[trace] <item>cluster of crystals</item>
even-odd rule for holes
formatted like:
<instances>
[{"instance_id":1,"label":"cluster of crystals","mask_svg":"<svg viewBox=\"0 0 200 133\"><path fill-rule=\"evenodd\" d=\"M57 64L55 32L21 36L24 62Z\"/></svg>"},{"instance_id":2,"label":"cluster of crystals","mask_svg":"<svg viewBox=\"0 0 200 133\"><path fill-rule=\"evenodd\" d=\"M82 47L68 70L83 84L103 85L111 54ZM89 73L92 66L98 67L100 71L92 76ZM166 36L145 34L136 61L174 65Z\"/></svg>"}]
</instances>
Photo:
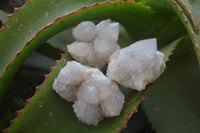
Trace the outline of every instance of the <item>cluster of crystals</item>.
<instances>
[{"instance_id":1,"label":"cluster of crystals","mask_svg":"<svg viewBox=\"0 0 200 133\"><path fill-rule=\"evenodd\" d=\"M58 76L55 80L53 84L53 89L64 99L68 101L73 101L74 103L73 105L74 111L79 120L88 124L89 125L97 125L99 121L103 119L105 117L111 117L119 115L124 103L124 96L119 89L117 84L105 76L104 75L99 69L86 66L82 65L79 63L75 61L68 61L65 67L62 68Z\"/></svg>"},{"instance_id":2,"label":"cluster of crystals","mask_svg":"<svg viewBox=\"0 0 200 133\"><path fill-rule=\"evenodd\" d=\"M166 68L164 60L163 61L164 54L158 51L157 50L157 44L156 39L148 39L144 40L138 41L128 47L118 50L111 55L110 57L110 61L108 65L107 72L107 76L111 79L115 81L124 86L140 91L146 88L146 85L156 80Z\"/></svg>"},{"instance_id":3,"label":"cluster of crystals","mask_svg":"<svg viewBox=\"0 0 200 133\"><path fill-rule=\"evenodd\" d=\"M163 59L164 55L157 50L157 44L156 39L150 39L138 41L128 47L121 49L117 43L119 32L119 23L111 23L111 19L107 19L96 25L92 22L88 21L82 22L73 29L73 35L76 40L75 42L67 46L68 51L74 59L84 64L89 66L85 66L75 61L69 61L64 68L62 68L58 76L54 81L53 88L63 99L74 102L73 107L75 113L79 120L88 124L89 125L97 125L99 121L106 117L111 117L119 115L124 103L124 96L119 89L115 81L121 85L140 91L145 89L147 84L156 80L166 68L165 63ZM108 63L107 74L107 78L98 68L102 68ZM97 67L96 68L88 67L90 66Z\"/></svg>"},{"instance_id":4,"label":"cluster of crystals","mask_svg":"<svg viewBox=\"0 0 200 133\"><path fill-rule=\"evenodd\" d=\"M85 21L76 26L73 30L73 35L76 40L75 42L67 46L68 51L74 59L82 63L83 64L102 69L108 62L109 58L112 53L118 49L120 49L120 47L117 43L119 34L119 23L111 23L111 22L110 18L106 20L102 21L95 26L94 22L89 21Z\"/></svg>"}]
</instances>

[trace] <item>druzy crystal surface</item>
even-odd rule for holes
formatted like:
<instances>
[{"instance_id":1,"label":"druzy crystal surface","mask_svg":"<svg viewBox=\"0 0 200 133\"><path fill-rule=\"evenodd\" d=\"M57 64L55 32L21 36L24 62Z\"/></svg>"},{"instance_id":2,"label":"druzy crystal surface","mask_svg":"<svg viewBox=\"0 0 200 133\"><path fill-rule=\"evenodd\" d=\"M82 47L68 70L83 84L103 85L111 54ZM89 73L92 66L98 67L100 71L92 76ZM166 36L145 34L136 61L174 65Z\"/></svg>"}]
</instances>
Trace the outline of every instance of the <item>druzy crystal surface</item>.
<instances>
[{"instance_id":1,"label":"druzy crystal surface","mask_svg":"<svg viewBox=\"0 0 200 133\"><path fill-rule=\"evenodd\" d=\"M165 63L163 59L164 55L160 52L157 49L157 43L155 38L151 39L149 39L138 41L128 47L118 50L111 55L110 57L110 61L108 65L107 72L107 76L111 79L117 82L121 85L140 91L145 89L147 84L152 82L156 80L166 68Z\"/></svg>"},{"instance_id":2,"label":"druzy crystal surface","mask_svg":"<svg viewBox=\"0 0 200 133\"><path fill-rule=\"evenodd\" d=\"M164 71L166 67L163 58L164 54L157 50L157 43L155 38L138 41L127 47L122 49L120 47L117 43L119 34L119 23L114 23L109 19L102 21L96 25L90 21L85 21L76 26L73 30L73 35L76 41L67 46L67 50L74 59L78 61L68 61L66 65L61 70L58 76L53 83L53 89L64 99L70 102L74 102L73 107L75 113L79 120L89 125L96 125L106 117L111 117L118 116L123 108L124 100L124 96L119 89L117 83L123 86L140 91L144 90L147 84L156 80ZM99 69L103 68L108 64L106 77Z\"/></svg>"},{"instance_id":3,"label":"druzy crystal surface","mask_svg":"<svg viewBox=\"0 0 200 133\"><path fill-rule=\"evenodd\" d=\"M115 51L121 47L117 44L119 33L119 23L112 23L110 19L106 20L102 21L96 25L93 22L89 21L85 21L76 26L73 30L73 35L76 41L71 44L67 46L68 51L72 56L75 59L83 64L99 68L101 69L102 68L108 63L110 55Z\"/></svg>"},{"instance_id":4,"label":"druzy crystal surface","mask_svg":"<svg viewBox=\"0 0 200 133\"><path fill-rule=\"evenodd\" d=\"M99 121L103 119L105 117L111 117L119 115L124 103L124 96L119 89L117 84L105 76L104 75L98 68L94 68L82 65L79 63L75 61L68 61L65 67L62 68L58 76L55 80L53 85L53 89L64 99L68 101L73 101L74 103L73 105L74 111L79 120L88 124L89 125L97 125Z\"/></svg>"}]
</instances>

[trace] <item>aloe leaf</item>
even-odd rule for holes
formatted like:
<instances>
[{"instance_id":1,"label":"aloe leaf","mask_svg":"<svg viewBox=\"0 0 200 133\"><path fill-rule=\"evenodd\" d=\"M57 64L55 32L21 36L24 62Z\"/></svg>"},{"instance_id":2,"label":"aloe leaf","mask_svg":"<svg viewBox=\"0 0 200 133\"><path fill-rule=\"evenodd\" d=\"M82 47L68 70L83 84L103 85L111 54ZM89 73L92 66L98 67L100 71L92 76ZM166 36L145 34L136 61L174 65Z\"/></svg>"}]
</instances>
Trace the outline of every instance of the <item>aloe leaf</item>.
<instances>
[{"instance_id":1,"label":"aloe leaf","mask_svg":"<svg viewBox=\"0 0 200 133\"><path fill-rule=\"evenodd\" d=\"M0 114L1 114L0 121L0 133L2 132L4 128L8 127L10 123L9 122L10 120L15 118L16 116L16 111L24 107L25 106L25 102L22 98L18 97L13 97L9 99L7 100L9 101L5 102L3 110L2 108Z\"/></svg>"},{"instance_id":2,"label":"aloe leaf","mask_svg":"<svg viewBox=\"0 0 200 133\"><path fill-rule=\"evenodd\" d=\"M73 27L71 27L55 35L46 41L48 43L54 46L59 48L60 49L64 50L66 49L66 45L69 44L70 44L76 40L73 39L72 30Z\"/></svg>"},{"instance_id":3,"label":"aloe leaf","mask_svg":"<svg viewBox=\"0 0 200 133\"><path fill-rule=\"evenodd\" d=\"M64 53L65 51L55 46L48 43L44 43L42 44L37 48L37 52L48 57L52 59L56 59L54 60L59 59L60 59L61 55L60 57L61 53Z\"/></svg>"},{"instance_id":4,"label":"aloe leaf","mask_svg":"<svg viewBox=\"0 0 200 133\"><path fill-rule=\"evenodd\" d=\"M66 52L61 59L52 70L50 74L46 78L42 85L37 87L37 91L33 97L29 100L26 106L22 111L18 111L18 115L12 126L8 129L8 133L23 132L29 132L27 133L35 132L33 133L42 132L55 132L59 133L66 132L76 133L81 132L94 132L101 133L106 132L111 133L118 132L125 128L128 120L137 109L138 105L145 99L145 96L151 85L145 90L140 92L128 89L120 88L129 91L125 91L125 104L120 116L112 118L107 118L100 122L97 127L93 126L89 126L79 121L76 117L73 111L72 103L66 101L60 98L58 94L52 89L52 85L54 80L57 76L60 70L67 62L67 61L72 60L71 56ZM171 54L166 54L173 51L176 45L174 43L168 44L173 46L166 48L162 51L168 56Z\"/></svg>"},{"instance_id":5,"label":"aloe leaf","mask_svg":"<svg viewBox=\"0 0 200 133\"><path fill-rule=\"evenodd\" d=\"M180 38L174 41L169 45L165 46L161 51L161 52L165 53L164 60L166 63L169 59L170 55L172 55L172 53L177 45L178 45L179 42L185 38L183 37Z\"/></svg>"},{"instance_id":6,"label":"aloe leaf","mask_svg":"<svg viewBox=\"0 0 200 133\"><path fill-rule=\"evenodd\" d=\"M66 1L62 0L56 1L58 0L50 0L52 1L46 0L34 0L27 2L21 9L16 11L15 15L9 19L5 26L1 29L0 36L0 42L1 50L5 50L9 54L4 54L1 52L1 56L3 55L7 60L1 58L0 62L2 62L0 73L0 75L2 75L6 68L6 67L16 55L17 52L22 49L27 42L34 37L37 32L45 26L50 23L56 18L64 15L80 8L85 5L88 5L93 3L94 1L90 0L84 1L85 2L79 1L72 1L68 0ZM7 39L8 34L12 39ZM97 0L96 0L97 3L99 1ZM34 21L37 20L37 22ZM14 43L15 45L12 44ZM6 47L3 46L8 46Z\"/></svg>"},{"instance_id":7,"label":"aloe leaf","mask_svg":"<svg viewBox=\"0 0 200 133\"><path fill-rule=\"evenodd\" d=\"M172 14L175 12L172 10L173 8L170 3L170 0L158 0L160 1L156 0L139 0L146 5L152 6L151 7L152 9L160 13L169 14L169 13Z\"/></svg>"},{"instance_id":8,"label":"aloe leaf","mask_svg":"<svg viewBox=\"0 0 200 133\"><path fill-rule=\"evenodd\" d=\"M72 104L61 99L52 89L52 85L55 78L59 72L61 68L65 65L68 60L71 60L71 57L66 53L56 66L49 75L41 86L37 88L37 91L33 98L28 102L26 108L20 113L16 120L8 131L9 132L36 132L86 132L90 131L101 132L116 132L122 128L126 122L138 105L143 98L147 91L140 92L132 91L129 96L126 100L125 108L121 114L123 116L114 118L106 119L97 126L99 127L89 126L78 121L78 119L76 118L72 108ZM24 121L28 121L25 124ZM55 128L55 123L56 125L57 128ZM40 123L37 122L40 121Z\"/></svg>"},{"instance_id":9,"label":"aloe leaf","mask_svg":"<svg viewBox=\"0 0 200 133\"><path fill-rule=\"evenodd\" d=\"M187 0L172 0L172 4L177 14L181 20L185 27L187 31L190 36L191 40L193 41L193 45L196 52L197 59L200 65L200 35L199 31L200 27L199 21L200 23L200 18L199 14L200 8L200 2L199 0L191 1L190 0L190 4Z\"/></svg>"},{"instance_id":10,"label":"aloe leaf","mask_svg":"<svg viewBox=\"0 0 200 133\"><path fill-rule=\"evenodd\" d=\"M23 66L33 68L47 70L51 69L50 68L50 67L55 65L55 61L56 59L60 59L61 57L61 53L64 53L65 51L51 44L47 43L42 43L36 50L36 51L32 53L24 63Z\"/></svg>"},{"instance_id":11,"label":"aloe leaf","mask_svg":"<svg viewBox=\"0 0 200 133\"><path fill-rule=\"evenodd\" d=\"M3 129L7 128L10 124L10 120L15 118L16 116L16 111L20 109L24 108L25 104L26 104L25 99L32 97L35 91L35 86L36 86L42 83L44 79L44 74L49 73L49 71L40 69L35 69L23 66L20 69L17 73L12 80L11 84L9 85L7 93L6 93L4 98L0 104L0 133L4 132L3 131Z\"/></svg>"},{"instance_id":12,"label":"aloe leaf","mask_svg":"<svg viewBox=\"0 0 200 133\"><path fill-rule=\"evenodd\" d=\"M138 112L134 113L134 115L128 120L127 127L120 132L121 133L145 133L143 132L153 133L153 129L152 131L151 125L148 121L148 119L144 111L143 112L142 106L139 106L138 108Z\"/></svg>"},{"instance_id":13,"label":"aloe leaf","mask_svg":"<svg viewBox=\"0 0 200 133\"><path fill-rule=\"evenodd\" d=\"M142 105L148 116L149 120L152 124L153 128L159 133L170 133L175 132L188 133L190 132L195 133L199 133L200 131L199 123L200 119L200 115L199 96L200 91L199 86L200 73L197 62L195 59L195 55L194 51L181 56L179 56L168 63L167 69L163 76L155 82L155 86L151 88L147 95L148 100L144 101Z\"/></svg>"},{"instance_id":14,"label":"aloe leaf","mask_svg":"<svg viewBox=\"0 0 200 133\"><path fill-rule=\"evenodd\" d=\"M87 20L100 20L110 18L121 23L136 40L141 39L153 37L157 37L159 44L167 44L171 41L185 34L185 31L183 27L176 16L170 15L165 16L158 14L142 4L131 1L127 2L122 1L110 2L106 2L99 4L95 4L70 13L71 14L67 14L71 11L78 8L80 4L75 3L69 0L69 1L60 0L58 3L54 1L48 2L48 0L35 0L27 3L22 9L18 10L16 14L7 22L7 28L2 29L0 33L0 56L3 58L0 58L1 67L0 72L1 76L0 83L0 99L1 99L9 83L13 76L24 61L38 46L57 33L62 31L75 25L82 21ZM49 25L53 18L64 14L66 14L65 16L58 18L53 22ZM40 29L36 35L37 30L44 26L45 24L49 24L48 25L41 30ZM32 9L36 10L32 15L28 12ZM35 23L30 25L35 19L39 20ZM23 17L27 17L28 21L24 21ZM13 39L5 39L8 35ZM70 1L73 6L68 8ZM87 4L91 2L89 1L83 4ZM178 30L173 31L174 27ZM53 11L49 9L54 9Z\"/></svg>"},{"instance_id":15,"label":"aloe leaf","mask_svg":"<svg viewBox=\"0 0 200 133\"><path fill-rule=\"evenodd\" d=\"M162 50L160 51L165 53L164 59L166 62L171 59L168 58L172 56L173 57L179 56L187 52L191 49L192 45L192 43L190 39L189 40L188 36L183 36L179 38L172 42L168 45L161 49Z\"/></svg>"},{"instance_id":16,"label":"aloe leaf","mask_svg":"<svg viewBox=\"0 0 200 133\"><path fill-rule=\"evenodd\" d=\"M24 62L23 66L33 68L48 70L50 69L50 67L55 65L55 60L52 59L47 57L48 56L44 56L44 55L37 52L33 52L29 58Z\"/></svg>"},{"instance_id":17,"label":"aloe leaf","mask_svg":"<svg viewBox=\"0 0 200 133\"><path fill-rule=\"evenodd\" d=\"M10 63L6 71L2 69L2 73L5 72L1 79L0 84L0 92L4 91L8 82L26 58L37 48L39 44L45 42L48 38L65 29L75 25L84 20L100 20L108 18L108 17L119 22L126 27L129 32L136 40L152 37L157 37L160 46L165 45L169 42L179 37L186 32L178 20L177 17L172 14L164 16L153 11L148 7L144 6L140 3L130 2L106 2L103 4L98 4L84 8L73 14L67 14L66 9L62 8L61 15L64 11L67 15L58 19L38 32L36 36L34 37L38 29L42 28L54 19L46 20L44 23L37 27L33 34L26 38L26 32L23 32L24 37L12 42L23 40L22 42L18 43L14 46L8 41L9 50L7 50L3 47L8 43L0 37L0 41L4 42L6 44L1 46L4 54L8 51L8 55L12 53L7 63L3 62L5 69L8 63ZM61 68L70 58L66 54L60 62L41 86L41 87L31 101L28 103L26 108L20 114L8 132L65 132L66 130L77 132L83 131L87 132L89 131L108 132L115 132L121 129L142 100L148 89L139 93L133 90L131 93L127 93L127 97L125 107L122 113L119 117L107 119L100 124L99 127L93 127L80 123L75 116L71 108L71 104L62 100L52 91L51 87L53 80ZM65 119L70 120L71 124L65 126ZM7 34L11 32L13 28L6 28ZM49 12L45 12L45 16L49 17ZM18 50L21 50L14 60L13 58L17 54ZM58 126L58 129L54 129L54 125ZM172 32L174 28L178 29L176 31ZM45 7L51 3L46 3ZM38 18L42 18L39 13ZM63 111L67 108L67 112ZM27 124L23 122L27 120ZM52 110L57 108L59 110ZM79 126L83 128L78 129ZM27 23L27 29L29 30ZM0 34L1 34L4 30L2 30ZM16 34L16 36L12 38L18 37ZM54 103L54 106L50 103ZM68 105L65 108L64 105ZM38 123L39 120L42 123ZM4 90L2 91L1 86ZM21 29L21 25L19 33Z\"/></svg>"},{"instance_id":18,"label":"aloe leaf","mask_svg":"<svg viewBox=\"0 0 200 133\"><path fill-rule=\"evenodd\" d=\"M43 31L42 28L49 24L58 17L63 15L68 14L82 7L93 3L94 0L88 0L86 1L78 0L80 1L66 0L31 0L26 2L25 6L17 10L13 16L1 27L0 32L0 89L0 100L1 100L5 92L10 80L11 80L16 72L23 63L23 62L38 46L40 44L46 40L51 36L51 32L44 37L41 37L40 40L33 40L34 37L38 36L39 32ZM95 0L94 2L99 2L103 0ZM55 34L55 29L53 34Z\"/></svg>"}]
</instances>

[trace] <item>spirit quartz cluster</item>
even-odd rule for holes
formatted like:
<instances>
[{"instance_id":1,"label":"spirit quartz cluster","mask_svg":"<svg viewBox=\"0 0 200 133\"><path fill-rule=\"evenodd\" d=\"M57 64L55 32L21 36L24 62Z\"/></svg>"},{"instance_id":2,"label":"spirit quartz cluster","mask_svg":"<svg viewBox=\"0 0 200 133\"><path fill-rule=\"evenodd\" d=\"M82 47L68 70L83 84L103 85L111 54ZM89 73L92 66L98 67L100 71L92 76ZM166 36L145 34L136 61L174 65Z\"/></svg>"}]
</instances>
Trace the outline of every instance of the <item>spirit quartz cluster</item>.
<instances>
[{"instance_id":1,"label":"spirit quartz cluster","mask_svg":"<svg viewBox=\"0 0 200 133\"><path fill-rule=\"evenodd\" d=\"M99 68L101 69L102 68L108 63L110 55L115 51L121 47L117 44L119 33L119 23L111 23L111 22L110 18L106 20L102 21L95 26L94 22L88 21L82 22L73 29L73 35L76 40L75 42L67 46L68 51L74 59L75 59L83 64Z\"/></svg>"},{"instance_id":2,"label":"spirit quartz cluster","mask_svg":"<svg viewBox=\"0 0 200 133\"><path fill-rule=\"evenodd\" d=\"M113 80L124 86L140 91L145 89L147 84L152 82L156 80L164 71L166 67L163 59L165 55L157 50L157 46L156 39L147 39L145 40L138 41L128 47L118 50L115 52L110 56L110 62L108 65L107 72L107 76Z\"/></svg>"},{"instance_id":3,"label":"spirit quartz cluster","mask_svg":"<svg viewBox=\"0 0 200 133\"><path fill-rule=\"evenodd\" d=\"M64 68L62 68L58 76L55 80L53 85L53 89L64 99L68 101L72 101L74 102L73 107L77 117L78 117L80 121L87 123L89 125L97 125L100 120L101 120L105 117L111 117L119 115L124 103L124 96L119 89L117 84L105 76L104 75L99 69L86 66L82 65L79 63L75 61L69 61Z\"/></svg>"},{"instance_id":4,"label":"spirit quartz cluster","mask_svg":"<svg viewBox=\"0 0 200 133\"><path fill-rule=\"evenodd\" d=\"M140 91L146 88L146 85L156 80L165 69L165 63L163 59L164 55L157 50L157 44L156 39L150 39L138 41L128 47L121 49L117 43L119 32L119 23L111 23L110 19L101 22L95 26L94 22L86 21L81 23L73 29L73 35L76 41L66 47L74 59L80 62L73 61L69 61L64 68L62 68L58 76L54 81L53 88L63 99L74 102L73 107L75 113L79 120L88 124L89 125L97 125L99 121L106 117L111 117L119 115L124 103L124 96L119 89L117 84L115 82L121 85ZM108 62L107 77L97 68L103 68ZM98 67L94 68L88 66ZM84 64L86 65L81 65L80 63Z\"/></svg>"}]
</instances>

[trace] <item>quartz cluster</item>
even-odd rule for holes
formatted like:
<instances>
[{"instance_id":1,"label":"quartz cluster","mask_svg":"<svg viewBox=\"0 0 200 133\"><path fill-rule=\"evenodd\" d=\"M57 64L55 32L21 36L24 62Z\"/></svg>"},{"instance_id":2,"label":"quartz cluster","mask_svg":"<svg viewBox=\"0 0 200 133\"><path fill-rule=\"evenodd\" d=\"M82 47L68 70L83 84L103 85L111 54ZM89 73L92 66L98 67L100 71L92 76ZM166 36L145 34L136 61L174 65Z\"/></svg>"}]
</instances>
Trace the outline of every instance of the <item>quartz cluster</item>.
<instances>
[{"instance_id":1,"label":"quartz cluster","mask_svg":"<svg viewBox=\"0 0 200 133\"><path fill-rule=\"evenodd\" d=\"M75 61L68 61L65 67L62 68L58 76L55 80L53 84L53 89L64 99L68 101L73 101L74 103L73 105L74 111L79 120L88 124L89 125L97 125L99 121L103 119L105 117L111 117L119 115L124 103L124 96L119 89L117 84L105 76L104 75L99 69L86 66L82 65L79 63Z\"/></svg>"},{"instance_id":2,"label":"quartz cluster","mask_svg":"<svg viewBox=\"0 0 200 133\"><path fill-rule=\"evenodd\" d=\"M65 67L61 69L60 73L53 83L53 89L64 99L68 101L74 102L73 107L75 113L79 120L88 124L89 125L96 125L105 117L111 117L119 115L124 103L124 96L119 89L117 84L115 82L121 85L140 91L145 89L147 84L156 80L166 68L165 63L163 59L164 55L157 50L157 43L155 38L138 41L128 47L121 49L117 43L119 32L119 23L111 23L110 19L102 21L96 25L93 22L85 21L76 26L73 30L73 35L76 40L75 42L67 46L68 51L74 59L80 62L72 61L68 61ZM103 68L108 62L107 78L99 69ZM90 66L97 67L96 68L88 67ZM83 66L88 64L89 66Z\"/></svg>"},{"instance_id":3,"label":"quartz cluster","mask_svg":"<svg viewBox=\"0 0 200 133\"><path fill-rule=\"evenodd\" d=\"M99 68L103 68L108 62L109 58L112 53L118 49L120 49L120 47L117 43L119 34L119 23L112 23L110 19L109 19L102 21L96 25L93 22L89 21L85 21L76 26L73 30L73 35L76 40L75 42L67 46L68 51L74 59L82 63L83 64Z\"/></svg>"},{"instance_id":4,"label":"quartz cluster","mask_svg":"<svg viewBox=\"0 0 200 133\"><path fill-rule=\"evenodd\" d=\"M110 61L108 65L107 72L107 76L111 79L115 81L124 86L140 91L145 89L147 84L152 82L156 80L166 68L164 60L163 61L164 54L158 51L157 48L157 43L155 38L151 39L149 39L138 41L128 47L118 50L111 55L110 57Z\"/></svg>"}]
</instances>

